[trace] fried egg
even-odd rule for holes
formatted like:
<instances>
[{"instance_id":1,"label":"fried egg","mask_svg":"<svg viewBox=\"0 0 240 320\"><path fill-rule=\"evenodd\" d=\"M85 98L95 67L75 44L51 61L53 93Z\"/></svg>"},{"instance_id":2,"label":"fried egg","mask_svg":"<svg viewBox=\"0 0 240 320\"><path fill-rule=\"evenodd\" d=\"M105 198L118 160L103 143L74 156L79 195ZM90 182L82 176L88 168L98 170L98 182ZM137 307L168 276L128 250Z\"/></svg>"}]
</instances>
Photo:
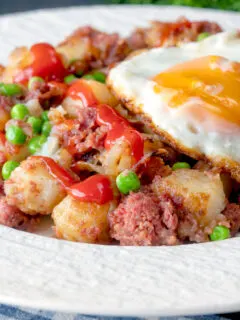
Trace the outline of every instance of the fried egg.
<instances>
[{"instance_id":1,"label":"fried egg","mask_svg":"<svg viewBox=\"0 0 240 320\"><path fill-rule=\"evenodd\" d=\"M232 177L240 182L240 148L238 144L240 140L240 38L239 32L225 32L208 38L200 42L187 44L180 47L153 49L133 57L121 63L111 70L108 79L108 84L119 99L132 111L141 115L144 121L163 137L165 141L180 151L197 159L208 159L214 166L222 168L231 173Z\"/></svg>"}]
</instances>

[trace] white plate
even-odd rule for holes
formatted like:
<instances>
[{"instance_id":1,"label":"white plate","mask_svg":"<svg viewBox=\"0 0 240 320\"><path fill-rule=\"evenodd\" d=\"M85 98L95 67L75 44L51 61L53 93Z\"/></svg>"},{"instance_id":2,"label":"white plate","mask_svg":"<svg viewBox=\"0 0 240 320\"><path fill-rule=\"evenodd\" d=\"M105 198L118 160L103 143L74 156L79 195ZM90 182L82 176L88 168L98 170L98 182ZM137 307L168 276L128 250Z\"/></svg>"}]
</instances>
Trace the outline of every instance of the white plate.
<instances>
[{"instance_id":1,"label":"white plate","mask_svg":"<svg viewBox=\"0 0 240 320\"><path fill-rule=\"evenodd\" d=\"M212 243L171 247L132 247L102 246L73 243L17 231L0 226L0 302L14 304L36 308L45 308L57 311L68 311L88 314L153 316L199 314L240 311L240 237L216 243ZM183 15L193 19L211 19L220 23L224 28L229 29L240 27L240 14L217 11L171 7L136 6L132 7L100 6L39 11L0 17L0 61L5 63L8 53L17 45L29 45L34 42L45 41L56 43L79 25L90 24L107 31L119 31L125 35L136 26L145 25L148 20L158 19L171 20Z\"/></svg>"}]
</instances>

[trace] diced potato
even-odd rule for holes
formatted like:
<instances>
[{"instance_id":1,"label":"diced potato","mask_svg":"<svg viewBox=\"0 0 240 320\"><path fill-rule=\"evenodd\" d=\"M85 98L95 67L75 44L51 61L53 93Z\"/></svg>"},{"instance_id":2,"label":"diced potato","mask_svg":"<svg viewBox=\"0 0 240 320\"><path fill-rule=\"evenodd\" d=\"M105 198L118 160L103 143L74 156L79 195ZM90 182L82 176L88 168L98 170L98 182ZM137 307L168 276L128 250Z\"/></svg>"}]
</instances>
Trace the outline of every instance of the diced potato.
<instances>
[{"instance_id":1,"label":"diced potato","mask_svg":"<svg viewBox=\"0 0 240 320\"><path fill-rule=\"evenodd\" d=\"M121 139L114 144L110 150L106 150L99 158L99 159L102 163L103 169L105 174L112 176L116 176L123 171L127 169L130 169L134 163L134 159L131 153L131 151L128 143Z\"/></svg>"},{"instance_id":2,"label":"diced potato","mask_svg":"<svg viewBox=\"0 0 240 320\"><path fill-rule=\"evenodd\" d=\"M65 115L58 115L56 115L56 111L53 113L51 110L50 113L51 121L52 119L55 123L60 122L57 117L62 117L63 120L64 118L64 116L67 115L68 117L73 118L78 118L79 114L79 109L82 107L81 102L80 100L74 100L70 97L68 97L64 99L62 103L62 106L64 109L65 114Z\"/></svg>"},{"instance_id":3,"label":"diced potato","mask_svg":"<svg viewBox=\"0 0 240 320\"><path fill-rule=\"evenodd\" d=\"M60 144L59 140L57 137L53 136L50 135L47 139L47 140L42 146L36 153L35 155L43 156L51 158L57 162L58 164L67 169L69 169L71 165L73 160L72 156L67 150L67 149L61 147Z\"/></svg>"},{"instance_id":4,"label":"diced potato","mask_svg":"<svg viewBox=\"0 0 240 320\"><path fill-rule=\"evenodd\" d=\"M60 45L56 48L56 51L64 57L65 64L68 66L72 60L85 60L88 53L91 48L88 42L84 41L80 38L76 38L69 41L67 41Z\"/></svg>"},{"instance_id":5,"label":"diced potato","mask_svg":"<svg viewBox=\"0 0 240 320\"><path fill-rule=\"evenodd\" d=\"M90 87L97 100L100 104L105 104L109 105L113 107L117 105L117 101L106 85L97 81L91 80L81 80L83 81ZM72 98L68 97L62 102L62 105L69 117L73 118L77 118L79 113L79 107L78 109L79 104L81 107L81 101L79 100L73 100Z\"/></svg>"},{"instance_id":6,"label":"diced potato","mask_svg":"<svg viewBox=\"0 0 240 320\"><path fill-rule=\"evenodd\" d=\"M110 239L109 235L108 214L109 211L114 209L114 202L109 202L105 204L101 205L93 202L83 202L76 199L69 195L68 195L54 208L52 216L55 224L55 228L57 237L62 238L67 240L90 243L107 243Z\"/></svg>"},{"instance_id":7,"label":"diced potato","mask_svg":"<svg viewBox=\"0 0 240 320\"><path fill-rule=\"evenodd\" d=\"M31 116L40 117L43 111L44 111L41 106L41 105L38 100L39 99L33 99L29 100L26 104L27 107Z\"/></svg>"},{"instance_id":8,"label":"diced potato","mask_svg":"<svg viewBox=\"0 0 240 320\"><path fill-rule=\"evenodd\" d=\"M220 175L223 185L224 191L226 195L226 196L228 199L232 191L234 180L232 179L230 174L228 173L222 172L224 173L220 173ZM195 164L194 169L197 169L201 171L208 171L212 170L214 171L218 170L218 171L220 170L216 168L212 168L212 166L208 163L202 160L200 160Z\"/></svg>"},{"instance_id":9,"label":"diced potato","mask_svg":"<svg viewBox=\"0 0 240 320\"><path fill-rule=\"evenodd\" d=\"M10 179L5 181L4 188L7 200L10 205L14 205L24 212L31 215L41 214L44 215L52 213L54 207L66 196L66 192L58 181L49 172L43 160L40 158L31 157L22 162L20 166L15 169L12 173Z\"/></svg>"},{"instance_id":10,"label":"diced potato","mask_svg":"<svg viewBox=\"0 0 240 320\"><path fill-rule=\"evenodd\" d=\"M91 80L85 80L87 83L91 88L95 96L99 102L99 103L103 104L107 104L113 107L117 105L118 103L118 101L113 95L105 84L97 81Z\"/></svg>"},{"instance_id":11,"label":"diced potato","mask_svg":"<svg viewBox=\"0 0 240 320\"><path fill-rule=\"evenodd\" d=\"M73 157L72 156L68 151L68 150L64 148L60 148L54 155L53 158L55 161L63 167L67 169L69 169L71 166L73 161Z\"/></svg>"},{"instance_id":12,"label":"diced potato","mask_svg":"<svg viewBox=\"0 0 240 320\"><path fill-rule=\"evenodd\" d=\"M183 210L192 214L200 225L205 226L209 225L213 221L218 220L218 216L224 209L226 205L226 199L221 179L219 174L208 173L197 170L185 169L175 170L171 175L161 179L155 179L153 186L154 191L159 195L167 195Z\"/></svg>"},{"instance_id":13,"label":"diced potato","mask_svg":"<svg viewBox=\"0 0 240 320\"><path fill-rule=\"evenodd\" d=\"M10 83L13 82L13 79L16 74L20 71L32 63L32 56L30 52L27 47L18 47L10 54L9 59L9 63L3 72L1 76L1 81L6 83Z\"/></svg>"},{"instance_id":14,"label":"diced potato","mask_svg":"<svg viewBox=\"0 0 240 320\"><path fill-rule=\"evenodd\" d=\"M0 106L0 131L3 131L5 129L5 125L8 121L10 119L10 115L8 111L4 109L6 108L2 107L4 106Z\"/></svg>"}]
</instances>

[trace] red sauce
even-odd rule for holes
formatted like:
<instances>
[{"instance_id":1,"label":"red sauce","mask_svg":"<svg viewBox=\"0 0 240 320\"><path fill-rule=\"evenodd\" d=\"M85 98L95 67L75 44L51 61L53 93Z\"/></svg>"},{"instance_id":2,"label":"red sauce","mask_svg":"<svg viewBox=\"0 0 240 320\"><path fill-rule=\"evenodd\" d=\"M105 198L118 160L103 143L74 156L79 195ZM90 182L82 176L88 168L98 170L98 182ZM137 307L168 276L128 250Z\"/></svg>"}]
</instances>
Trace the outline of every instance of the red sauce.
<instances>
[{"instance_id":1,"label":"red sauce","mask_svg":"<svg viewBox=\"0 0 240 320\"><path fill-rule=\"evenodd\" d=\"M98 117L97 121L99 125L104 125L108 124L111 125L119 123L124 123L125 125L129 125L128 121L119 114L112 108L109 106L104 104L100 104L97 108L98 113Z\"/></svg>"},{"instance_id":2,"label":"red sauce","mask_svg":"<svg viewBox=\"0 0 240 320\"><path fill-rule=\"evenodd\" d=\"M6 138L4 133L2 132L0 132L0 149L3 151L0 151L0 165L2 165L8 160L7 157L6 142ZM0 189L0 194L1 192L1 187Z\"/></svg>"},{"instance_id":3,"label":"red sauce","mask_svg":"<svg viewBox=\"0 0 240 320\"><path fill-rule=\"evenodd\" d=\"M75 179L62 167L59 165L52 159L48 157L40 156L32 156L33 158L37 158L42 160L46 166L48 170L50 175L57 179L60 184L67 190L75 183L76 183Z\"/></svg>"},{"instance_id":4,"label":"red sauce","mask_svg":"<svg viewBox=\"0 0 240 320\"><path fill-rule=\"evenodd\" d=\"M92 176L83 181L73 185L72 187L68 189L68 193L74 197L75 198L84 202L94 202L100 204L104 204L112 200L113 200L113 192L111 187L111 183L108 177L104 175L98 174L93 176Z\"/></svg>"},{"instance_id":5,"label":"red sauce","mask_svg":"<svg viewBox=\"0 0 240 320\"><path fill-rule=\"evenodd\" d=\"M24 83L28 81L28 79L34 76L38 76L41 77L47 81L55 80L58 81L62 81L67 74L67 70L65 69L60 57L52 45L45 43L39 43L32 46L30 50L33 58L33 61L29 67L27 67L21 71L14 77L14 81L17 82Z\"/></svg>"},{"instance_id":6,"label":"red sauce","mask_svg":"<svg viewBox=\"0 0 240 320\"><path fill-rule=\"evenodd\" d=\"M97 121L98 125L105 125L109 127L109 131L106 138L105 143L105 149L109 149L112 147L116 140L122 137L127 140L130 145L133 156L137 162L142 158L144 145L143 139L141 135L138 131L131 127L127 120L121 116L113 109L107 105L100 105L96 107L98 111L97 117Z\"/></svg>"},{"instance_id":7,"label":"red sauce","mask_svg":"<svg viewBox=\"0 0 240 320\"><path fill-rule=\"evenodd\" d=\"M73 83L68 90L67 95L68 96L75 100L81 100L83 105L83 106L87 107L91 106L95 106L99 103L96 98L90 86L83 80L78 80Z\"/></svg>"},{"instance_id":8,"label":"red sauce","mask_svg":"<svg viewBox=\"0 0 240 320\"><path fill-rule=\"evenodd\" d=\"M119 115L114 109L107 105L100 105L95 96L90 86L83 80L78 80L73 83L68 90L67 95L73 99L80 99L85 107L96 107L98 112L97 117L97 121L98 125L106 125L110 128L105 141L105 148L110 149L117 139L123 137L129 142L132 152L132 154L136 161L137 162L142 158L143 154L143 149L144 145L142 137L140 133L131 127L127 120Z\"/></svg>"},{"instance_id":9,"label":"red sauce","mask_svg":"<svg viewBox=\"0 0 240 320\"><path fill-rule=\"evenodd\" d=\"M0 144L4 145L6 141L6 138L4 133L0 131Z\"/></svg>"},{"instance_id":10,"label":"red sauce","mask_svg":"<svg viewBox=\"0 0 240 320\"><path fill-rule=\"evenodd\" d=\"M51 176L58 180L58 181L64 188L68 193L68 194L81 201L86 202L95 202L99 204L104 204L112 200L113 200L113 192L111 186L111 182L107 176L98 174L91 177L81 182L77 183L75 179L62 167L59 165L52 159L48 157L40 156L32 156L32 158L37 158L42 160L46 166L48 171Z\"/></svg>"}]
</instances>

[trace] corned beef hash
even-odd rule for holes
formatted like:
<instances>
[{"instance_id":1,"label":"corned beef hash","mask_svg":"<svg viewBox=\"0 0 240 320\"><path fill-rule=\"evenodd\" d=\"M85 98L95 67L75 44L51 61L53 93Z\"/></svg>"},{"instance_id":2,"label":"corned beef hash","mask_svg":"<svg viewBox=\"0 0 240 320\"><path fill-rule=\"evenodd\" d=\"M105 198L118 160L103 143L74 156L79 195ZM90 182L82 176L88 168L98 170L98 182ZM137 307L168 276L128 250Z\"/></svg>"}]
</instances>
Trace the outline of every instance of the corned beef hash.
<instances>
[{"instance_id":1,"label":"corned beef hash","mask_svg":"<svg viewBox=\"0 0 240 320\"><path fill-rule=\"evenodd\" d=\"M1 66L0 101L0 161L2 177L0 205L0 223L6 226L32 232L43 216L51 216L56 237L77 242L146 246L168 245L223 240L235 235L240 227L240 130L240 34L236 31L224 33L218 24L206 21L193 22L181 17L176 23L153 21L149 27L136 29L128 38L122 38L117 34L107 34L90 27L81 27L56 47L46 43L38 43L29 48L23 47L15 49L10 56L8 66Z\"/></svg>"}]
</instances>

